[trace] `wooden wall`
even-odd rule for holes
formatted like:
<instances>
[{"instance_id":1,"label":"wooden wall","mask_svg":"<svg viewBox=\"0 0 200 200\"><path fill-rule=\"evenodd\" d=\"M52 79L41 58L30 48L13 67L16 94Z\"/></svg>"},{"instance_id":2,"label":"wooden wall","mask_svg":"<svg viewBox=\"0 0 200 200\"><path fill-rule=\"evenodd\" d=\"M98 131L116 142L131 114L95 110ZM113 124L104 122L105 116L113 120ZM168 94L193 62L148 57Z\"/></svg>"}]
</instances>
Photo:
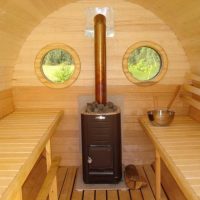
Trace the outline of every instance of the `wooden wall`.
<instances>
[{"instance_id":1,"label":"wooden wall","mask_svg":"<svg viewBox=\"0 0 200 200\"><path fill-rule=\"evenodd\" d=\"M143 8L139 6L126 1L118 0L101 1L83 0L68 5L53 13L41 22L32 32L27 39L22 48L15 66L13 80L13 89L15 104L16 108L34 107L32 108L47 107L62 108L65 112L64 117L53 140L53 154L62 156L62 164L69 165L79 165L81 159L79 109L78 101L81 96L94 95L94 64L93 39L84 36L85 24L85 9L92 6L110 6L114 9L115 25L115 38L107 38L107 62L108 94L112 96L122 96L124 100L123 113L123 163L144 163L152 162L154 158L153 152L153 148L148 139L145 135L138 122L138 117L145 114L146 110L154 107L153 99L157 96L159 107L165 107L175 91L177 86L183 83L185 72L189 70L189 66L187 58L183 49L179 41L169 27L155 15ZM35 75L33 63L36 55L41 48L47 44L55 42L59 42L67 44L71 46L76 50L80 57L81 63L81 72L79 78L71 87L63 89L51 89L42 85ZM127 48L133 43L144 40L156 42L164 48L168 56L169 64L167 73L164 78L157 84L153 86L143 87L134 85L128 81L123 73L122 66L122 58ZM188 108L178 98L174 105L177 114L187 114Z\"/></svg>"},{"instance_id":2,"label":"wooden wall","mask_svg":"<svg viewBox=\"0 0 200 200\"><path fill-rule=\"evenodd\" d=\"M49 0L42 0L44 1L37 0L31 1L23 0L17 1L19 0L13 0L11 1L0 1L0 60L0 91L5 90L12 87L13 69L17 59L20 50L26 38L30 33L35 26L44 18L55 9L57 9L66 2L62 0L57 0L51 3ZM70 0L66 1L70 3Z\"/></svg>"},{"instance_id":3,"label":"wooden wall","mask_svg":"<svg viewBox=\"0 0 200 200\"><path fill-rule=\"evenodd\" d=\"M200 110L198 110L198 109L191 106L190 105L189 114L190 116L196 120L200 122ZM196 95L193 95L193 98L199 101L200 101L200 97ZM200 85L198 84L199 85L195 84L196 87L200 88Z\"/></svg>"},{"instance_id":4,"label":"wooden wall","mask_svg":"<svg viewBox=\"0 0 200 200\"><path fill-rule=\"evenodd\" d=\"M7 90L0 91L0 118L1 118L5 116L14 111L14 107L13 98L12 91L11 89L7 89Z\"/></svg>"},{"instance_id":5,"label":"wooden wall","mask_svg":"<svg viewBox=\"0 0 200 200\"><path fill-rule=\"evenodd\" d=\"M13 67L18 57L19 52L29 34L41 21L43 19L51 13L63 6L78 1L76 0L13 0L8 0L4 1L0 1L0 75L0 90L11 88L11 83L13 76ZM185 0L148 0L127 0L130 2L136 3L150 10L166 22L172 29L180 40L189 58L193 71L200 73L199 63L200 47L200 33L199 19L200 13L200 0L195 0L191 1Z\"/></svg>"},{"instance_id":6,"label":"wooden wall","mask_svg":"<svg viewBox=\"0 0 200 200\"><path fill-rule=\"evenodd\" d=\"M200 41L199 37L200 27L200 1L198 0L189 1L187 0L172 0L174 1L168 0L169 1L161 0L129 0L132 2L137 3L141 5L150 10L165 21L172 29L174 31L181 42L181 43L185 49L191 65L191 68L194 73L198 73L200 74L199 62L200 48Z\"/></svg>"},{"instance_id":7,"label":"wooden wall","mask_svg":"<svg viewBox=\"0 0 200 200\"><path fill-rule=\"evenodd\" d=\"M47 16L61 7L74 2L77 2L77 0L21 0L8 0L4 1L0 1L0 75L0 91L11 87L13 75L13 68L21 48L32 30ZM200 12L200 0L167 0L128 0L129 2L136 3L150 10L166 22L172 29L180 40L189 58L193 71L200 73L199 63L200 47L200 28L199 24Z\"/></svg>"}]
</instances>

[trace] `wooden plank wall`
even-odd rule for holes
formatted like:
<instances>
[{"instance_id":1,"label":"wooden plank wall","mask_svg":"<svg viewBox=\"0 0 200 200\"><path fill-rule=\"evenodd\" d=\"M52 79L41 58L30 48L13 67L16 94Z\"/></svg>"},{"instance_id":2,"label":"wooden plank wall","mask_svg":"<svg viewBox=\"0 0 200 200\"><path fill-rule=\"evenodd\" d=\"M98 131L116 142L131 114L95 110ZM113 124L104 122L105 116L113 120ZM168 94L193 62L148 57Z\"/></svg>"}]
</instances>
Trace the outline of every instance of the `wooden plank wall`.
<instances>
[{"instance_id":1,"label":"wooden plank wall","mask_svg":"<svg viewBox=\"0 0 200 200\"><path fill-rule=\"evenodd\" d=\"M62 0L57 0L54 2L47 0L42 1L38 0L31 1L23 0L17 1L19 0L13 0L11 1L0 1L0 44L1 42L0 49L0 90L8 89L12 86L13 70L15 64L20 50L26 38L35 26L46 16L54 10L66 3ZM70 2L70 0L67 1Z\"/></svg>"},{"instance_id":2,"label":"wooden plank wall","mask_svg":"<svg viewBox=\"0 0 200 200\"><path fill-rule=\"evenodd\" d=\"M47 16L52 12L63 6L78 1L76 0L27 0L7 0L5 1L0 1L0 44L1 42L0 51L0 90L10 88L11 84L13 68L21 48L27 37L34 28L36 26ZM164 0L127 0L131 2L136 3L150 10L163 19L173 30L178 36L182 44L187 51L190 61L194 71L200 72L199 63L200 45L199 34L200 26L197 26L200 12L200 1L196 0L192 1L184 0L172 0L168 1Z\"/></svg>"},{"instance_id":3,"label":"wooden plank wall","mask_svg":"<svg viewBox=\"0 0 200 200\"><path fill-rule=\"evenodd\" d=\"M118 0L105 0L99 1L87 0L83 0L68 5L53 13L40 23L37 27L28 37L22 48L15 67L13 81L13 88L15 104L16 108L23 108L30 107L34 108L45 107L63 108L65 112L63 120L53 140L53 151L55 155L62 155L62 165L79 165L81 160L79 110L78 100L80 96L94 95L94 60L93 39L85 37L84 33L86 20L86 8L94 6L110 6L114 9L115 29L115 38L107 38L107 61L108 95L115 96L120 96L124 98L123 115L123 157L124 163L135 163L152 162L154 158L152 147L137 121L138 117L145 114L146 110L153 108L154 104L153 99L158 99L159 107L165 107L175 91L177 86L183 83L185 72L189 70L189 66L187 58L183 49L179 41L169 27L156 16L147 10L139 6L126 1ZM36 55L41 48L46 45L55 42L67 44L74 48L80 56L81 64L81 72L79 78L71 87L63 89L51 89L43 86L37 78L34 69L34 60ZM123 73L122 66L122 58L127 48L134 43L140 41L144 40L156 42L164 48L167 54L169 61L168 71L164 78L157 85L145 87L134 85L128 81ZM175 103L174 108L178 114L186 114L188 108L178 99Z\"/></svg>"},{"instance_id":4,"label":"wooden plank wall","mask_svg":"<svg viewBox=\"0 0 200 200\"><path fill-rule=\"evenodd\" d=\"M196 120L200 122L200 110L198 110L198 109L191 106L190 105L189 114L190 116ZM193 98L199 101L200 101L200 97L198 95L194 95L193 93ZM196 83L197 84L194 83L196 87L200 88L200 85Z\"/></svg>"},{"instance_id":5,"label":"wooden plank wall","mask_svg":"<svg viewBox=\"0 0 200 200\"><path fill-rule=\"evenodd\" d=\"M14 107L13 100L12 90L11 89L7 89L7 90L0 91L0 118L4 117L5 116L14 111Z\"/></svg>"}]
</instances>

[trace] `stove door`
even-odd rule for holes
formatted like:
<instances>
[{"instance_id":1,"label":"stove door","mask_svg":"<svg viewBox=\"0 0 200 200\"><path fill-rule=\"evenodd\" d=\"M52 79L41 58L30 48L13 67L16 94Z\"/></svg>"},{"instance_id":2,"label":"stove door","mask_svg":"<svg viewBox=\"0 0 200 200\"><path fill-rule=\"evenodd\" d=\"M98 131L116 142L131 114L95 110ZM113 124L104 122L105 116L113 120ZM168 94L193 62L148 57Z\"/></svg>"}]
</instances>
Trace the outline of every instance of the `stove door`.
<instances>
[{"instance_id":1,"label":"stove door","mask_svg":"<svg viewBox=\"0 0 200 200\"><path fill-rule=\"evenodd\" d=\"M113 153L111 145L90 145L89 148L89 153L88 160L89 170L106 170L113 169Z\"/></svg>"}]
</instances>

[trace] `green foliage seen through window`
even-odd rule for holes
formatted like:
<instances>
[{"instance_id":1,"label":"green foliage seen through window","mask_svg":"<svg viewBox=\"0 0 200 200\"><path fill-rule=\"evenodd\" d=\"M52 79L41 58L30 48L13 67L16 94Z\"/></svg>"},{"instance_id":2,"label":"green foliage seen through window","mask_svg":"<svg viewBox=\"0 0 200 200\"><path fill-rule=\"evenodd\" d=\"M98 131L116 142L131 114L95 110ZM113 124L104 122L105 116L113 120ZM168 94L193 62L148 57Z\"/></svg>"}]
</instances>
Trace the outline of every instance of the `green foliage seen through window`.
<instances>
[{"instance_id":1,"label":"green foliage seen through window","mask_svg":"<svg viewBox=\"0 0 200 200\"><path fill-rule=\"evenodd\" d=\"M145 47L140 47L131 52L131 53L128 59L128 70L131 74L132 76L138 80L144 81L146 80L150 80L156 76L159 72L161 67L161 59L159 54L153 49L149 47L147 47L143 46Z\"/></svg>"},{"instance_id":2,"label":"green foliage seen through window","mask_svg":"<svg viewBox=\"0 0 200 200\"><path fill-rule=\"evenodd\" d=\"M49 51L44 57L42 63L42 69L45 76L51 81L55 83L62 83L66 81L67 80L69 80L75 69L74 62L72 56L67 52L61 49L56 49Z\"/></svg>"}]
</instances>

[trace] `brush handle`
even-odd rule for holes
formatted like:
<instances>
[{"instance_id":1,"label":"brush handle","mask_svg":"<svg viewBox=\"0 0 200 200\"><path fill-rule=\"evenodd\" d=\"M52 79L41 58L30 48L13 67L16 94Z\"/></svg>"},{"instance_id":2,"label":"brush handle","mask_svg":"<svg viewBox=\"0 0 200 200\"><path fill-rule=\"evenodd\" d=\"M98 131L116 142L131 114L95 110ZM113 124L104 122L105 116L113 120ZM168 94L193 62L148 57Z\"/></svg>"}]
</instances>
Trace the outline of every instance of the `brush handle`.
<instances>
[{"instance_id":1,"label":"brush handle","mask_svg":"<svg viewBox=\"0 0 200 200\"><path fill-rule=\"evenodd\" d=\"M178 86L175 93L173 97L167 106L167 110L171 110L170 109L175 100L179 94L181 89L181 86Z\"/></svg>"}]
</instances>

